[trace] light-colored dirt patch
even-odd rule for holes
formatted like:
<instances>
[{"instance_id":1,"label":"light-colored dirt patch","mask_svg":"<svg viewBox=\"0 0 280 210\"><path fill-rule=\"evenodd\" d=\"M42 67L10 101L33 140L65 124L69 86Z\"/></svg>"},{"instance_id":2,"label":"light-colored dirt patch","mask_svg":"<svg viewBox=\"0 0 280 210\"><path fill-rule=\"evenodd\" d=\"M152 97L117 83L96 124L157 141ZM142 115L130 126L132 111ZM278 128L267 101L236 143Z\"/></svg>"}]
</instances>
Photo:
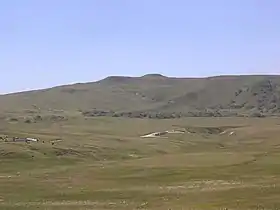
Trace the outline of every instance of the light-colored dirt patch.
<instances>
[{"instance_id":1,"label":"light-colored dirt patch","mask_svg":"<svg viewBox=\"0 0 280 210\"><path fill-rule=\"evenodd\" d=\"M166 130L168 131L159 132L155 132L147 134L141 136L139 137L145 138L149 138L162 137L163 135L170 134L184 134L185 132L186 131L171 130ZM187 133L189 133L188 131Z\"/></svg>"}]
</instances>

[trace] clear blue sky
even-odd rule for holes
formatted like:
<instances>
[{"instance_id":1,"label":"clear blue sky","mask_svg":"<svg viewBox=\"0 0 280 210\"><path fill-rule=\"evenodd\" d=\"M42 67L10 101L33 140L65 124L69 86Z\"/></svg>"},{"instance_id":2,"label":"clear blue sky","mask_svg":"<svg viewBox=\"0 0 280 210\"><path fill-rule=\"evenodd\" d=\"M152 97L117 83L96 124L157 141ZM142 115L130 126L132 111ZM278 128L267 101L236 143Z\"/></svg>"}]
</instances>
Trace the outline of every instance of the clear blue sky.
<instances>
[{"instance_id":1,"label":"clear blue sky","mask_svg":"<svg viewBox=\"0 0 280 210\"><path fill-rule=\"evenodd\" d=\"M0 68L1 74L0 93L48 87L63 84L79 82L94 81L110 75L129 75L138 76L148 73L159 73L169 76L203 76L225 74L280 74L280 0L274 0L109 0L2 0L0 4L0 22L1 26L0 41Z\"/></svg>"}]
</instances>

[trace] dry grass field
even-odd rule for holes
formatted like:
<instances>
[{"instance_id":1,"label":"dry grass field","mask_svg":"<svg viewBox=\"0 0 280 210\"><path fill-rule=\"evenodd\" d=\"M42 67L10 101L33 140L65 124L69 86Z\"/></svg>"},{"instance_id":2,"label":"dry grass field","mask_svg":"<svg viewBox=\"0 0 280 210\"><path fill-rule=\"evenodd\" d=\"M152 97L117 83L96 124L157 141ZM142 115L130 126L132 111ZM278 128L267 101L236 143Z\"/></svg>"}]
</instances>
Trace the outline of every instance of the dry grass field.
<instances>
[{"instance_id":1,"label":"dry grass field","mask_svg":"<svg viewBox=\"0 0 280 210\"><path fill-rule=\"evenodd\" d=\"M136 119L120 118L84 118L74 116L65 121L54 123L44 121L35 123L12 122L0 121L0 135L11 137L30 137L39 138L39 142L26 143L0 140L0 209L10 210L35 209L58 210L115 209L119 210L144 209L164 210L199 209L280 209L280 124L278 118L189 118L166 120ZM151 138L140 138L140 136L150 132L163 131L177 128L191 131L181 134L168 134L163 137Z\"/></svg>"}]
</instances>

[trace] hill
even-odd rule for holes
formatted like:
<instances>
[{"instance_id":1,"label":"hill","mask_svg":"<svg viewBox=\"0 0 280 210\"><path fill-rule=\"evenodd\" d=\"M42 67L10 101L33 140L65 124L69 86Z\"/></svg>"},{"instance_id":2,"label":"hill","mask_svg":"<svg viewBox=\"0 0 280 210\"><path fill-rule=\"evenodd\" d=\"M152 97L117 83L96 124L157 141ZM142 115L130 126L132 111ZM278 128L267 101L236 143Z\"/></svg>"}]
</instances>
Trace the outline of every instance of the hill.
<instances>
[{"instance_id":1,"label":"hill","mask_svg":"<svg viewBox=\"0 0 280 210\"><path fill-rule=\"evenodd\" d=\"M3 95L0 96L0 112L11 113L15 112L20 113L66 112L73 113L81 113L86 116L93 116L108 115L117 117L119 116L161 118L167 118L185 116L230 116L234 115L243 116L255 116L276 115L280 114L280 76L268 75L219 76L203 78L172 78L157 74L149 74L141 77L133 77L111 76L97 82L73 84L46 89Z\"/></svg>"}]
</instances>

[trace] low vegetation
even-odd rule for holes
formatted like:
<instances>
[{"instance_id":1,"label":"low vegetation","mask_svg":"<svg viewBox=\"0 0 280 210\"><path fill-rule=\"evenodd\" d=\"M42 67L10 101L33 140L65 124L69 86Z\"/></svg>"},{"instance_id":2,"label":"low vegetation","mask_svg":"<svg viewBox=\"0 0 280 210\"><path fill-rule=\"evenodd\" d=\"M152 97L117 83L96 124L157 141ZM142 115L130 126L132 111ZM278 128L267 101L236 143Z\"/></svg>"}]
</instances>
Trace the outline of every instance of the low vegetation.
<instances>
[{"instance_id":1,"label":"low vegetation","mask_svg":"<svg viewBox=\"0 0 280 210\"><path fill-rule=\"evenodd\" d=\"M86 118L79 116L68 116L67 120L57 121L50 121L45 117L38 118L37 123L26 123L21 120L15 121L1 120L0 159L0 209L46 209L50 210L87 209L159 209L276 209L280 208L279 194L280 177L279 179L280 165L279 159L280 145L278 138L280 132L278 118L186 118L162 120L102 117ZM141 138L140 136L148 133L175 129L187 132L167 134L162 138ZM4 140L13 136L37 138L39 142L13 142Z\"/></svg>"},{"instance_id":2,"label":"low vegetation","mask_svg":"<svg viewBox=\"0 0 280 210\"><path fill-rule=\"evenodd\" d=\"M43 90L39 90L0 96L0 111L7 113L16 112L33 115L43 113L60 115L66 112L75 112L87 116L105 116L139 118L168 119L186 117L228 117L232 116L245 117L256 117L279 116L280 112L280 76L221 76L205 78L171 78L156 74L152 74L141 77L120 77L116 76L106 78L100 81L90 83L67 85Z\"/></svg>"},{"instance_id":3,"label":"low vegetation","mask_svg":"<svg viewBox=\"0 0 280 210\"><path fill-rule=\"evenodd\" d=\"M75 209L120 209L152 209L156 210L169 209L234 209L238 210L257 209L271 210L280 208L279 194L280 190L280 144L278 138L280 134L279 120L280 108L280 76L224 76L205 78L170 78L157 74L152 74L141 77L109 77L98 82L61 86L43 90L39 90L0 96L0 209L10 210L23 209L68 210Z\"/></svg>"}]
</instances>

